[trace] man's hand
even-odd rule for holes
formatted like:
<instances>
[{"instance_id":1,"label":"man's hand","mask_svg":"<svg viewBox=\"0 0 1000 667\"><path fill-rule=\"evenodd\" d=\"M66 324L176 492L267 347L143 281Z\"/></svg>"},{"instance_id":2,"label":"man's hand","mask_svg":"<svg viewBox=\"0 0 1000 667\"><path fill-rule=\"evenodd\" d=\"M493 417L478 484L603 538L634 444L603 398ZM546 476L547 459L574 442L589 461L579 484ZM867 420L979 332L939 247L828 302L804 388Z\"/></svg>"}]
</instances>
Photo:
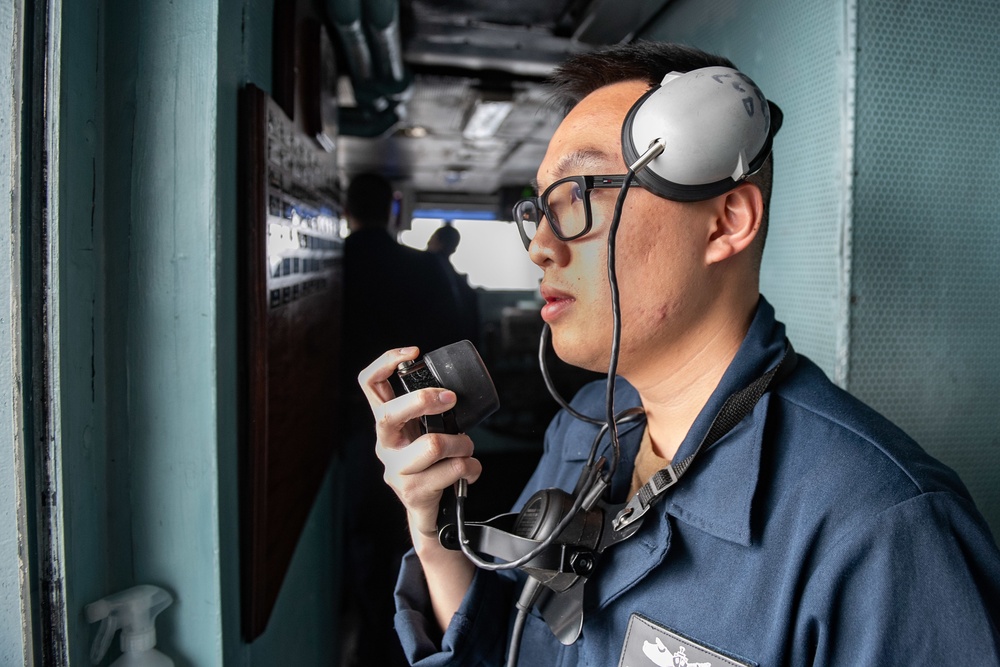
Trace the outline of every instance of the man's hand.
<instances>
[{"instance_id":1,"label":"man's hand","mask_svg":"<svg viewBox=\"0 0 1000 667\"><path fill-rule=\"evenodd\" d=\"M457 398L453 391L439 388L422 389L396 397L388 380L401 362L416 359L420 353L416 347L389 350L360 373L359 382L371 406L376 422L376 454L385 467L384 478L405 506L412 533L436 540L436 519L442 492L462 477L472 484L483 471L480 462L472 457L474 445L466 434L420 433L419 418L424 415L440 414L454 407Z\"/></svg>"},{"instance_id":2,"label":"man's hand","mask_svg":"<svg viewBox=\"0 0 1000 667\"><path fill-rule=\"evenodd\" d=\"M416 359L420 353L416 347L389 350L360 373L359 382L372 408L376 423L376 454L385 467L384 478L405 506L412 540L423 570L435 618L442 632L446 630L452 617L459 607L473 578L474 567L461 552L451 551L441 546L436 535L438 509L443 490L462 478L472 484L483 471L480 462L473 457L473 443L466 434L420 433L419 417L442 413L455 406L456 396L453 391L437 388L422 389L397 397L388 381L401 362Z\"/></svg>"}]
</instances>

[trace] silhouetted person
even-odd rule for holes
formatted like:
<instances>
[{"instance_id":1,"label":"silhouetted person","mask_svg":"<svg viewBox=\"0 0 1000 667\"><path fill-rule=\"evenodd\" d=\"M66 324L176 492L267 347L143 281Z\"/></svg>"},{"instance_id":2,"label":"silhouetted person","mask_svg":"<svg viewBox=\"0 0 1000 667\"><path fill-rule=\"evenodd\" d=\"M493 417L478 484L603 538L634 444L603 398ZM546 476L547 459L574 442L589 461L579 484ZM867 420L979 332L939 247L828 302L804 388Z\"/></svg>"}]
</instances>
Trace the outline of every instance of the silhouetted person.
<instances>
[{"instance_id":1,"label":"silhouetted person","mask_svg":"<svg viewBox=\"0 0 1000 667\"><path fill-rule=\"evenodd\" d=\"M359 621L357 644L346 665L361 667L407 665L393 628L394 603L393 590L401 556L410 546L403 507L382 480L382 467L374 453L375 441L373 416L355 378L370 359L388 348L417 345L425 353L463 338L453 318L459 307L440 261L426 253L398 244L389 230L393 193L390 183L380 175L366 174L355 177L348 187L345 208L351 233L344 245L344 337L343 358L346 423L345 453L347 485L346 546L345 603L351 607L348 613Z\"/></svg>"},{"instance_id":2,"label":"silhouetted person","mask_svg":"<svg viewBox=\"0 0 1000 667\"><path fill-rule=\"evenodd\" d=\"M455 252L461 240L461 234L452 224L446 224L433 232L427 243L427 253L438 258L449 280L454 297L461 306L455 316L461 329L461 336L479 346L479 311L477 293L469 284L467 276L458 272L449 259Z\"/></svg>"}]
</instances>

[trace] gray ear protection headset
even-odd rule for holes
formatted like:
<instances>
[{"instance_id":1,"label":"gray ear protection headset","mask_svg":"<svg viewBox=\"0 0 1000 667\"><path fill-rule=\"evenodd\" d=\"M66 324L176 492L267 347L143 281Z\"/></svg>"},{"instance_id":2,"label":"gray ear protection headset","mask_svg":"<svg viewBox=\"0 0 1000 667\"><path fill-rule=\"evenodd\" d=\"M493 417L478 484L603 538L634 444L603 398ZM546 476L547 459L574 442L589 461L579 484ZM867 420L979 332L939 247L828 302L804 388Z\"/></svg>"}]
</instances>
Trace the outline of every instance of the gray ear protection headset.
<instances>
[{"instance_id":1,"label":"gray ear protection headset","mask_svg":"<svg viewBox=\"0 0 1000 667\"><path fill-rule=\"evenodd\" d=\"M627 115L622 128L622 144L625 163L633 166L636 182L652 192L668 199L685 202L705 200L726 192L761 168L771 150L772 139L781 124L781 110L766 100L761 91L749 77L735 69L717 66L698 69L685 73L671 72L636 102ZM643 166L636 166L657 141L663 149Z\"/></svg>"}]
</instances>

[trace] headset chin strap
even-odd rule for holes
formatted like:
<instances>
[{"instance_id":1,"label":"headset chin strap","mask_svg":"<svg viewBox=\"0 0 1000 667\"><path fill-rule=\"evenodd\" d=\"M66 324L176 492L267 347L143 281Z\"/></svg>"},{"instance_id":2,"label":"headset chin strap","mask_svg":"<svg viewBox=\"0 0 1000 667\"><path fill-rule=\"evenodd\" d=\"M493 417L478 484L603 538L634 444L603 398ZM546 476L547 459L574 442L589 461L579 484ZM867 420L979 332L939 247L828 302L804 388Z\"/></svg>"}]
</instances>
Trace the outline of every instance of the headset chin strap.
<instances>
[{"instance_id":1,"label":"headset chin strap","mask_svg":"<svg viewBox=\"0 0 1000 667\"><path fill-rule=\"evenodd\" d=\"M599 500L591 506L586 500L601 496L607 484L599 477L589 490L579 490L573 500L583 498L582 509L566 513L567 518L579 517L569 528L552 530L543 540L518 535L519 513L503 514L484 522L461 522L463 541L455 523L444 524L439 531L440 543L447 548L498 558L508 562L493 564L492 569L506 569L511 563L520 563L517 567L528 575L528 585L543 589L535 605L555 636L566 646L574 643L582 630L584 584L596 570L600 554L609 547L634 535L643 523L639 520L620 530L613 529L611 518L622 511L624 504L609 505ZM557 489L546 489L538 494L563 494L569 499L569 494ZM565 511L552 503L555 512Z\"/></svg>"}]
</instances>

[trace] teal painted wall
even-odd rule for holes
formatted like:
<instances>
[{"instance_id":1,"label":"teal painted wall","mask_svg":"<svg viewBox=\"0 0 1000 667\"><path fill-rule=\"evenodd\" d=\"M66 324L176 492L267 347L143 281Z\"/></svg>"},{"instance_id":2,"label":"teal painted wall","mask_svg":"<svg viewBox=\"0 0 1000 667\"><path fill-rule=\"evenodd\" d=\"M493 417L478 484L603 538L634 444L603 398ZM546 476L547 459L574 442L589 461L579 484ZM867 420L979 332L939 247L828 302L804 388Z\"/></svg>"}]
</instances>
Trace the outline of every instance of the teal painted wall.
<instances>
[{"instance_id":1,"label":"teal painted wall","mask_svg":"<svg viewBox=\"0 0 1000 667\"><path fill-rule=\"evenodd\" d=\"M243 643L240 632L236 318L237 300L237 92L248 81L270 89L272 1L257 0L180 0L170 3L123 0L79 0L62 6L59 150L59 346L66 559L71 664L85 664L95 630L83 617L84 604L139 582L165 586L177 599L158 621L159 646L179 665L332 664L339 647L336 615L339 580L339 486L336 468L328 475L298 547L267 630L252 646Z\"/></svg>"},{"instance_id":2,"label":"teal painted wall","mask_svg":"<svg viewBox=\"0 0 1000 667\"><path fill-rule=\"evenodd\" d=\"M237 239L240 232L237 217L237 94L248 81L267 91L271 90L273 0L220 0L217 161L218 241L218 341L217 357L220 542L224 566L221 573L225 666L314 665L335 665L340 648L338 615L341 572L340 521L345 499L341 498L341 471L335 461L324 482L298 544L266 631L249 646L240 637L238 511L237 465L236 376Z\"/></svg>"},{"instance_id":3,"label":"teal painted wall","mask_svg":"<svg viewBox=\"0 0 1000 667\"><path fill-rule=\"evenodd\" d=\"M1000 317L996 308L1000 277L1000 205L997 201L1000 109L997 90L988 83L1000 62L1000 7L994 2L963 0L957 2L772 0L755 2L681 0L671 4L645 37L685 42L731 57L785 110L785 125L775 140L776 170L771 223L762 273L762 291L774 304L798 350L813 358L837 382L894 420L932 453L960 473L996 536L1000 534L1000 418L995 397L1000 375Z\"/></svg>"},{"instance_id":4,"label":"teal painted wall","mask_svg":"<svg viewBox=\"0 0 1000 667\"><path fill-rule=\"evenodd\" d=\"M159 623L160 643L182 665L221 664L222 650L216 435L215 348L216 243L215 204L216 60L217 8L205 2L141 3L113 0L88 4L67 2L63 9L59 183L60 305L61 406L67 590L71 662L84 664L94 630L83 620L83 606L103 595L141 582L166 587L177 599Z\"/></svg>"},{"instance_id":5,"label":"teal painted wall","mask_svg":"<svg viewBox=\"0 0 1000 667\"><path fill-rule=\"evenodd\" d=\"M105 324L100 313L108 307L102 291L104 182L102 164L107 147L102 145L105 131L102 115L104 78L97 63L103 58L98 3L84 0L59 8L63 32L59 36L61 51L59 98L53 106L58 116L58 211L55 216L60 254L58 292L51 297L57 305L62 328L53 335L60 352L60 428L63 466L63 498L65 561L68 569L65 584L68 610L68 646L71 665L87 659L93 629L86 624L82 606L129 584L115 573L129 570L131 557L127 542L119 543L113 539L126 531L114 527L119 515L111 508L128 501L127 489L114 485L113 462L119 458L108 437L104 338Z\"/></svg>"},{"instance_id":6,"label":"teal painted wall","mask_svg":"<svg viewBox=\"0 0 1000 667\"><path fill-rule=\"evenodd\" d=\"M24 665L30 650L30 607L22 604L22 596L29 596L25 537L27 518L25 486L24 434L21 390L21 270L20 253L21 241L20 160L22 105L20 78L22 59L18 41L23 30L21 10L12 3L4 3L0 8L0 191L10 195L0 198L0 507L5 509L0 514L0 665Z\"/></svg>"},{"instance_id":7,"label":"teal painted wall","mask_svg":"<svg viewBox=\"0 0 1000 667\"><path fill-rule=\"evenodd\" d=\"M858 1L857 123L852 296L850 389L874 404L959 473L990 522L995 536L1000 536L1000 416L997 393L1000 382L1000 206L996 194L1000 188L1000 93L993 81L1000 66L1000 4L989 0L954 0L946 4L930 0Z\"/></svg>"}]
</instances>

